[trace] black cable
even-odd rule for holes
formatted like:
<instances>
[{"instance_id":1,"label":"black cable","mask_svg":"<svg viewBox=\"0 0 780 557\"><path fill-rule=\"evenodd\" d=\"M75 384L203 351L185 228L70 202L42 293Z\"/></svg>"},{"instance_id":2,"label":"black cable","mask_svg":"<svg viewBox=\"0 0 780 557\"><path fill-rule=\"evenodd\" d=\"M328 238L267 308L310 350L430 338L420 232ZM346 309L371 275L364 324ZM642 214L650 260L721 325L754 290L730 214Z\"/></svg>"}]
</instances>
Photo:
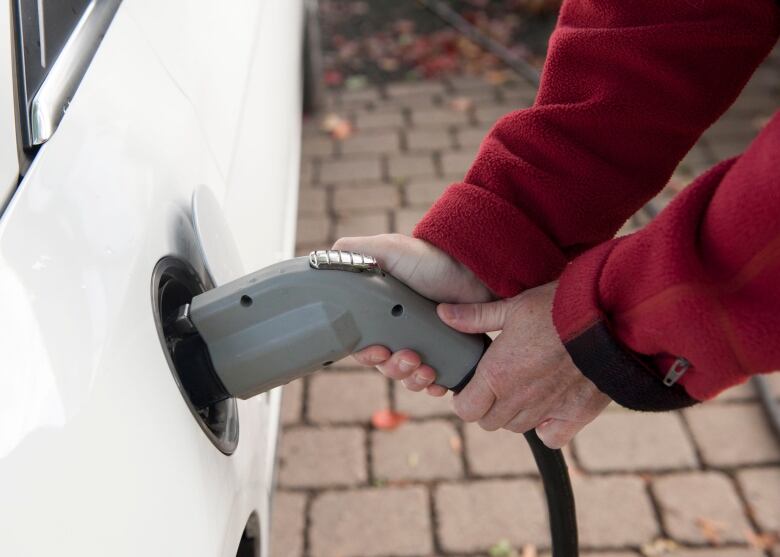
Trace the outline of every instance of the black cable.
<instances>
[{"instance_id":1,"label":"black cable","mask_svg":"<svg viewBox=\"0 0 780 557\"><path fill-rule=\"evenodd\" d=\"M578 538L575 503L567 466L565 459L561 451L548 448L540 439L534 429L524 434L533 454L543 483L547 503L552 545L552 557L578 557Z\"/></svg>"},{"instance_id":2,"label":"black cable","mask_svg":"<svg viewBox=\"0 0 780 557\"><path fill-rule=\"evenodd\" d=\"M550 449L543 443L534 430L530 430L524 434L532 452L543 483L546 498L551 537L552 557L578 557L578 538L575 503L566 461L561 450ZM458 385L451 389L455 394L459 393L467 384L475 372L478 365L475 365ZM484 335L484 353L490 347L492 340L488 335Z\"/></svg>"}]
</instances>

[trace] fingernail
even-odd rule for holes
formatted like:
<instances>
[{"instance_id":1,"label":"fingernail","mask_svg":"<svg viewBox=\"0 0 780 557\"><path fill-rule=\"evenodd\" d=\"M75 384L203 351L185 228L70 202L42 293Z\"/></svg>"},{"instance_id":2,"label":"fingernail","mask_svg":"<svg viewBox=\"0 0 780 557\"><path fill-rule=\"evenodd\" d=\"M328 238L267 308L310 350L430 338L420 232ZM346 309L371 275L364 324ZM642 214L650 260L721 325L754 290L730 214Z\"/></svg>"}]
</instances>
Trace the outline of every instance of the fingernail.
<instances>
[{"instance_id":1,"label":"fingernail","mask_svg":"<svg viewBox=\"0 0 780 557\"><path fill-rule=\"evenodd\" d=\"M428 381L422 374L418 373L414 374L413 379L417 384L421 385L425 385L429 382Z\"/></svg>"},{"instance_id":2,"label":"fingernail","mask_svg":"<svg viewBox=\"0 0 780 557\"><path fill-rule=\"evenodd\" d=\"M370 362L374 364L382 363L385 359L382 355L378 354L374 354L370 356Z\"/></svg>"},{"instance_id":3,"label":"fingernail","mask_svg":"<svg viewBox=\"0 0 780 557\"><path fill-rule=\"evenodd\" d=\"M458 318L459 310L458 305L448 304L440 304L440 310L444 318L452 320L456 320Z\"/></svg>"},{"instance_id":4,"label":"fingernail","mask_svg":"<svg viewBox=\"0 0 780 557\"><path fill-rule=\"evenodd\" d=\"M399 367L403 372L407 372L413 370L415 366L414 362L412 362L407 360L401 359L399 363Z\"/></svg>"}]
</instances>

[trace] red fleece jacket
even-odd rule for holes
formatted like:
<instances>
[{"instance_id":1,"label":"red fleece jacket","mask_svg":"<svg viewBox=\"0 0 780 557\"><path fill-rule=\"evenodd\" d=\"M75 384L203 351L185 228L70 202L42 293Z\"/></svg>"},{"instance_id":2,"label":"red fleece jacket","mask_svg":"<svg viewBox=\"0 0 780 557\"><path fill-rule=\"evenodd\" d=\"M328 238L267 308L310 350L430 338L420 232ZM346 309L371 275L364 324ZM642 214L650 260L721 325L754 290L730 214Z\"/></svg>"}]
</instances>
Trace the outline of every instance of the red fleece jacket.
<instances>
[{"instance_id":1,"label":"red fleece jacket","mask_svg":"<svg viewBox=\"0 0 780 557\"><path fill-rule=\"evenodd\" d=\"M724 112L777 41L780 33L780 9L774 0L613 0L605 1L570 0L564 3L549 49L536 102L530 109L513 112L500 120L489 133L464 181L450 186L414 230L414 235L435 244L468 266L499 296L506 297L560 277L553 314L558 331L578 367L615 401L633 408L651 410L681 407L710 397L753 374L780 369L780 115L776 114L743 156L720 164L696 180L645 229L625 238L610 240L623 223L666 184L677 164L709 125ZM667 372L672 365L684 373L677 381Z\"/></svg>"}]
</instances>

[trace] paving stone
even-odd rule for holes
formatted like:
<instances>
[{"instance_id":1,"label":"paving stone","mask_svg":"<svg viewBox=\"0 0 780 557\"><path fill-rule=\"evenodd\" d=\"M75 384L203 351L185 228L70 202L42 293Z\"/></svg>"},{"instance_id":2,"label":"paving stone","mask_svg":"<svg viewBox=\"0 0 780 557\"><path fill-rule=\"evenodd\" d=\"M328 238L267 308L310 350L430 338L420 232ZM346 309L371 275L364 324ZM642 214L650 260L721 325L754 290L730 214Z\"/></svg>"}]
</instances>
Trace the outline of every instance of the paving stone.
<instances>
[{"instance_id":1,"label":"paving stone","mask_svg":"<svg viewBox=\"0 0 780 557\"><path fill-rule=\"evenodd\" d=\"M749 381L742 384L729 388L718 395L715 400L719 402L744 401L751 401L756 399L756 393Z\"/></svg>"},{"instance_id":2,"label":"paving stone","mask_svg":"<svg viewBox=\"0 0 780 557\"><path fill-rule=\"evenodd\" d=\"M325 487L365 483L367 477L366 468L365 439L364 431L358 427L318 429L311 426L285 430L281 439L279 470L279 482L284 487Z\"/></svg>"},{"instance_id":3,"label":"paving stone","mask_svg":"<svg viewBox=\"0 0 780 557\"><path fill-rule=\"evenodd\" d=\"M404 187L405 197L407 203L412 206L425 206L426 208L439 198L447 187L451 184L460 180L463 176L452 176L443 178L435 177L423 177L410 179Z\"/></svg>"},{"instance_id":4,"label":"paving stone","mask_svg":"<svg viewBox=\"0 0 780 557\"><path fill-rule=\"evenodd\" d=\"M763 531L774 531L780 533L780 467L763 469L749 469L738 472L738 481L749 504L756 522Z\"/></svg>"},{"instance_id":5,"label":"paving stone","mask_svg":"<svg viewBox=\"0 0 780 557\"><path fill-rule=\"evenodd\" d=\"M283 395L281 409L281 424L288 425L300 422L302 414L303 386L303 379L299 379L289 383L283 387Z\"/></svg>"},{"instance_id":6,"label":"paving stone","mask_svg":"<svg viewBox=\"0 0 780 557\"><path fill-rule=\"evenodd\" d=\"M444 153L441 158L441 165L444 175L454 175L463 177L471 166L475 157L475 153L468 151L458 151L456 152L452 152Z\"/></svg>"},{"instance_id":7,"label":"paving stone","mask_svg":"<svg viewBox=\"0 0 780 557\"><path fill-rule=\"evenodd\" d=\"M469 123L469 116L468 112L460 112L448 107L443 108L417 109L412 112L412 122L416 127L429 126L438 126L443 127L457 125L464 125Z\"/></svg>"},{"instance_id":8,"label":"paving stone","mask_svg":"<svg viewBox=\"0 0 780 557\"><path fill-rule=\"evenodd\" d=\"M415 418L425 418L437 416L454 416L451 405L451 395L448 394L443 397L432 397L423 392L414 392L407 389L400 383L394 383L394 390L395 401L397 410Z\"/></svg>"},{"instance_id":9,"label":"paving stone","mask_svg":"<svg viewBox=\"0 0 780 557\"><path fill-rule=\"evenodd\" d=\"M372 157L370 158L357 158L331 159L322 161L320 169L320 182L325 184L362 182L369 181L379 181L382 177L380 161L378 157Z\"/></svg>"},{"instance_id":10,"label":"paving stone","mask_svg":"<svg viewBox=\"0 0 780 557\"><path fill-rule=\"evenodd\" d=\"M427 491L422 487L394 488L368 489L325 493L315 498L311 507L311 525L310 529L311 553L313 557L376 557L388 555L399 556L428 555L433 549Z\"/></svg>"},{"instance_id":11,"label":"paving stone","mask_svg":"<svg viewBox=\"0 0 780 557\"><path fill-rule=\"evenodd\" d=\"M477 107L476 114L476 119L478 123L482 125L491 126L495 124L497 120L508 114L514 110L515 107L499 105L486 107Z\"/></svg>"},{"instance_id":12,"label":"paving stone","mask_svg":"<svg viewBox=\"0 0 780 557\"><path fill-rule=\"evenodd\" d=\"M426 212L426 209L403 209L396 212L395 225L395 232L403 234L411 235L413 228L422 218Z\"/></svg>"},{"instance_id":13,"label":"paving stone","mask_svg":"<svg viewBox=\"0 0 780 557\"><path fill-rule=\"evenodd\" d=\"M481 127L467 128L459 128L456 133L457 142L464 152L470 153L472 159L476 155L478 147L480 146L485 137L490 132L490 127L479 126Z\"/></svg>"},{"instance_id":14,"label":"paving stone","mask_svg":"<svg viewBox=\"0 0 780 557\"><path fill-rule=\"evenodd\" d=\"M758 550L743 548L728 548L722 549L709 548L705 549L682 549L674 551L670 553L664 554L664 557L763 557L764 553Z\"/></svg>"},{"instance_id":15,"label":"paving stone","mask_svg":"<svg viewBox=\"0 0 780 557\"><path fill-rule=\"evenodd\" d=\"M300 188L298 202L298 215L314 216L321 215L327 213L327 192L321 188Z\"/></svg>"},{"instance_id":16,"label":"paving stone","mask_svg":"<svg viewBox=\"0 0 780 557\"><path fill-rule=\"evenodd\" d=\"M462 484L440 484L434 491L436 513L438 520L438 535L442 548L447 552L474 552L486 550L501 540L506 540L514 547L521 547L526 544L549 546L547 516L541 485L531 480L484 480Z\"/></svg>"},{"instance_id":17,"label":"paving stone","mask_svg":"<svg viewBox=\"0 0 780 557\"><path fill-rule=\"evenodd\" d=\"M348 214L351 212L367 210L388 209L399 207L401 202L401 197L400 190L397 186L385 185L376 185L378 186L358 187L341 187L335 188L333 196L333 203L334 209L337 214Z\"/></svg>"},{"instance_id":18,"label":"paving stone","mask_svg":"<svg viewBox=\"0 0 780 557\"><path fill-rule=\"evenodd\" d=\"M533 456L523 436L506 430L488 431L482 429L477 423L469 423L464 426L466 456L471 472L478 476L486 476L536 473L537 469Z\"/></svg>"},{"instance_id":19,"label":"paving stone","mask_svg":"<svg viewBox=\"0 0 780 557\"><path fill-rule=\"evenodd\" d=\"M330 220L325 216L302 216L297 220L296 243L301 244L323 244L328 243L330 227Z\"/></svg>"},{"instance_id":20,"label":"paving stone","mask_svg":"<svg viewBox=\"0 0 780 557\"><path fill-rule=\"evenodd\" d=\"M377 102L380 98L380 93L378 89L374 87L355 90L345 90L340 92L339 99L341 105L359 104L371 102Z\"/></svg>"},{"instance_id":21,"label":"paving stone","mask_svg":"<svg viewBox=\"0 0 780 557\"><path fill-rule=\"evenodd\" d=\"M332 139L324 134L313 136L304 136L302 143L302 154L304 157L323 156L329 156L334 154L334 143Z\"/></svg>"},{"instance_id":22,"label":"paving stone","mask_svg":"<svg viewBox=\"0 0 780 557\"><path fill-rule=\"evenodd\" d=\"M573 477L573 486L577 507L577 515L580 537L582 547L617 548L628 546L640 546L656 538L659 533L652 506L643 481L639 478L631 476L610 476L608 477Z\"/></svg>"},{"instance_id":23,"label":"paving stone","mask_svg":"<svg viewBox=\"0 0 780 557\"><path fill-rule=\"evenodd\" d=\"M443 420L436 420L420 423L407 423L392 431L372 431L372 463L375 478L393 481L398 480L420 480L453 479L462 477L463 471L460 455L462 444L459 434L451 423Z\"/></svg>"},{"instance_id":24,"label":"paving stone","mask_svg":"<svg viewBox=\"0 0 780 557\"><path fill-rule=\"evenodd\" d=\"M403 97L423 97L427 96L440 95L445 93L444 83L437 81L424 81L415 83L401 82L386 85L385 92L389 99L397 99Z\"/></svg>"},{"instance_id":25,"label":"paving stone","mask_svg":"<svg viewBox=\"0 0 780 557\"><path fill-rule=\"evenodd\" d=\"M311 421L318 423L368 422L375 411L389 407L389 401L387 381L380 373L372 371L328 371L323 373L315 374L310 380L308 394L308 416Z\"/></svg>"},{"instance_id":26,"label":"paving stone","mask_svg":"<svg viewBox=\"0 0 780 557\"><path fill-rule=\"evenodd\" d=\"M433 157L429 154L412 154L408 155L388 158L389 175L394 179L400 179L409 178L417 176L433 176L435 172Z\"/></svg>"},{"instance_id":27,"label":"paving stone","mask_svg":"<svg viewBox=\"0 0 780 557\"><path fill-rule=\"evenodd\" d=\"M407 149L417 151L429 151L449 148L452 147L452 139L451 135L447 129L411 129L406 132L406 139Z\"/></svg>"},{"instance_id":28,"label":"paving stone","mask_svg":"<svg viewBox=\"0 0 780 557\"><path fill-rule=\"evenodd\" d=\"M335 228L335 237L339 238L347 236L363 236L380 234L390 232L390 222L388 212L371 212L339 217L336 221Z\"/></svg>"},{"instance_id":29,"label":"paving stone","mask_svg":"<svg viewBox=\"0 0 780 557\"><path fill-rule=\"evenodd\" d=\"M602 413L596 420L587 426L575 437L574 441L580 461L584 469L597 472L612 471L655 470L689 468L697 466L697 461L693 447L689 441L679 415L672 413L640 413L625 411L611 411Z\"/></svg>"},{"instance_id":30,"label":"paving stone","mask_svg":"<svg viewBox=\"0 0 780 557\"><path fill-rule=\"evenodd\" d=\"M305 508L306 498L304 494L284 492L277 492L273 498L273 513L271 537L270 543L271 547L271 554L278 557L302 557L304 548Z\"/></svg>"},{"instance_id":31,"label":"paving stone","mask_svg":"<svg viewBox=\"0 0 780 557\"><path fill-rule=\"evenodd\" d=\"M299 181L301 185L309 185L314 183L314 161L303 159L301 162L299 172Z\"/></svg>"},{"instance_id":32,"label":"paving stone","mask_svg":"<svg viewBox=\"0 0 780 557\"><path fill-rule=\"evenodd\" d=\"M403 127L405 123L405 120L401 109L397 107L391 110L364 112L357 113L355 117L355 122L356 128L360 131L366 130L387 129L393 129Z\"/></svg>"},{"instance_id":33,"label":"paving stone","mask_svg":"<svg viewBox=\"0 0 780 557\"><path fill-rule=\"evenodd\" d=\"M780 449L776 440L770 429L765 415L759 404L749 404L735 403L704 405L688 409L685 413L704 460L709 465L726 467L753 464L773 463L780 461Z\"/></svg>"},{"instance_id":34,"label":"paving stone","mask_svg":"<svg viewBox=\"0 0 780 557\"><path fill-rule=\"evenodd\" d=\"M716 472L690 472L666 476L656 479L651 486L660 506L665 527L674 540L687 543L706 543L710 541L705 534L710 530L723 542L745 543L745 533L750 527L743 513L742 506L735 490L727 476Z\"/></svg>"},{"instance_id":35,"label":"paving stone","mask_svg":"<svg viewBox=\"0 0 780 557\"><path fill-rule=\"evenodd\" d=\"M503 98L505 107L508 113L510 111L528 108L532 106L536 95L532 93L510 91L504 93Z\"/></svg>"},{"instance_id":36,"label":"paving stone","mask_svg":"<svg viewBox=\"0 0 780 557\"><path fill-rule=\"evenodd\" d=\"M400 148L400 136L398 131L394 130L383 130L371 132L358 131L356 134L340 143L340 149L342 154L347 155L373 154L393 154L399 152Z\"/></svg>"}]
</instances>

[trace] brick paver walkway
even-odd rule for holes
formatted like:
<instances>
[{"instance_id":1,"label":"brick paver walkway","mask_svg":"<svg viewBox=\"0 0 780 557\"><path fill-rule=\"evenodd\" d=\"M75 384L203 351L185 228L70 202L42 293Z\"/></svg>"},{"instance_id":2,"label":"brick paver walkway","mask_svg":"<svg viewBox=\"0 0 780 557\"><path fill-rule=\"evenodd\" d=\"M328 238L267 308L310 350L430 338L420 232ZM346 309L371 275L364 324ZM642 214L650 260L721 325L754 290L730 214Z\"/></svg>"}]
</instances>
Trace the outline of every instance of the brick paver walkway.
<instances>
[{"instance_id":1,"label":"brick paver walkway","mask_svg":"<svg viewBox=\"0 0 780 557\"><path fill-rule=\"evenodd\" d=\"M508 556L507 544L523 555L533 555L529 543L543 554L548 545L543 495L523 437L505 432L489 433L454 418L447 401L409 392L375 373L341 362L330 370L291 384L285 389L278 489L275 499L273 557L297 556L317 557L483 555ZM577 498L583 554L618 557L663 554L664 547L679 557L780 557L780 545L765 552L756 547L780 530L780 451L750 387L742 385L709 404L680 412L658 415L633 413L614 406L583 431L567 450ZM407 233L448 183L461 178L486 131L501 114L531 104L535 90L519 82L495 86L466 78L345 93L330 98L330 110L351 118L359 131L343 142L335 142L317 130L317 121L305 125L298 237L300 252L325 247L340 236L398 232ZM721 158L741 152L780 101L780 56L776 55L759 71L734 107L710 129L681 164L674 182L679 186ZM410 420L393 432L372 430L369 419L374 411L390 407L410 415ZM467 96L475 105L464 112L453 109L451 100ZM649 218L645 212L632 219L626 229L643 225ZM669 187L656 203L663 203L674 191ZM780 381L774 377L774 387L780 397Z\"/></svg>"}]
</instances>

